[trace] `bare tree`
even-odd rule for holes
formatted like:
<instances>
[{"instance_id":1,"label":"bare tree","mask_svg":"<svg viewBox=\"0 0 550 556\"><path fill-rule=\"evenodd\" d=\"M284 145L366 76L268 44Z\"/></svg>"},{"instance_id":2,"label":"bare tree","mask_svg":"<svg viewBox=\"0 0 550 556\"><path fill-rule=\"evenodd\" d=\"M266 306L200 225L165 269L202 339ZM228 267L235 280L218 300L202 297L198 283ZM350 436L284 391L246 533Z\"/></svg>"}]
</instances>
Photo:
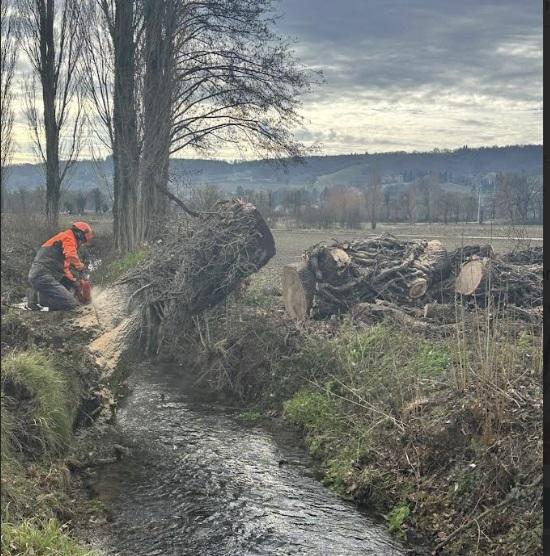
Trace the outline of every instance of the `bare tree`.
<instances>
[{"instance_id":1,"label":"bare tree","mask_svg":"<svg viewBox=\"0 0 550 556\"><path fill-rule=\"evenodd\" d=\"M530 214L536 214L540 213L540 202L542 195L542 182L538 178L515 174L498 174L496 180L496 190L497 202L501 210L508 218L512 224L526 224L530 219Z\"/></svg>"},{"instance_id":2,"label":"bare tree","mask_svg":"<svg viewBox=\"0 0 550 556\"><path fill-rule=\"evenodd\" d=\"M91 194L93 201L95 213L98 214L102 212L102 210L104 203L104 199L103 194L100 188L96 186L91 192Z\"/></svg>"},{"instance_id":3,"label":"bare tree","mask_svg":"<svg viewBox=\"0 0 550 556\"><path fill-rule=\"evenodd\" d=\"M411 183L408 187L406 191L405 206L406 208L407 218L410 224L414 224L416 222L417 210L417 190L415 185Z\"/></svg>"},{"instance_id":4,"label":"bare tree","mask_svg":"<svg viewBox=\"0 0 550 556\"><path fill-rule=\"evenodd\" d=\"M296 63L287 44L270 30L271 21L271 0L217 0L197 1L167 0L144 0L145 56L144 97L144 144L141 173L145 204L144 220L155 221L165 208L158 194L166 188L168 177L168 160L170 155L188 148L206 151L221 141L256 149L257 153L268 158L286 156L297 157L304 153L303 145L293 139L290 129L300 121L297 111L299 94L307 90L313 81L312 76Z\"/></svg>"},{"instance_id":5,"label":"bare tree","mask_svg":"<svg viewBox=\"0 0 550 556\"><path fill-rule=\"evenodd\" d=\"M31 63L32 75L26 82L27 115L37 152L46 167L46 214L50 225L57 226L62 184L79 154L83 120L83 114L77 72L77 67L82 50L78 32L79 20L79 0L18 0L21 44ZM37 98L37 79L41 90L41 102Z\"/></svg>"},{"instance_id":6,"label":"bare tree","mask_svg":"<svg viewBox=\"0 0 550 556\"><path fill-rule=\"evenodd\" d=\"M153 237L162 225L162 218L166 210L167 197L161 192L168 188L169 170L169 158L171 142L171 116L175 82L175 53L176 33L180 25L185 3L178 0L143 0L144 43L143 48L144 80L143 85L143 148L140 163L140 181L143 198L142 214L145 237Z\"/></svg>"},{"instance_id":7,"label":"bare tree","mask_svg":"<svg viewBox=\"0 0 550 556\"><path fill-rule=\"evenodd\" d=\"M14 114L12 102L13 98L13 80L16 61L16 50L15 39L14 18L11 12L12 4L11 0L3 0L1 4L1 15L0 19L1 25L0 33L1 37L0 52L0 70L1 74L0 91L0 180L1 210L4 211L6 166L11 162Z\"/></svg>"},{"instance_id":8,"label":"bare tree","mask_svg":"<svg viewBox=\"0 0 550 556\"><path fill-rule=\"evenodd\" d=\"M170 156L188 147L207 151L220 141L228 141L238 146L249 145L268 157L297 156L304 152L303 146L292 139L291 127L298 122L298 95L309 88L311 78L294 60L287 45L271 31L271 0L88 0L87 7L104 30L97 31L92 24L86 40L87 89L99 116L97 120L103 127L102 140L112 143L114 162L114 222L116 244L122 250L132 249L143 237L151 238L166 209L166 198L173 198L168 190Z\"/></svg>"},{"instance_id":9,"label":"bare tree","mask_svg":"<svg viewBox=\"0 0 550 556\"><path fill-rule=\"evenodd\" d=\"M134 250L143 237L140 209L141 198L139 188L139 159L140 155L139 108L140 67L138 58L142 15L138 8L141 4L133 0L89 0L83 3L83 10L87 24L83 29L84 54L82 64L82 71L85 91L94 108L95 115L93 119L95 135L103 145L111 149L113 154L113 227L116 248L123 252Z\"/></svg>"},{"instance_id":10,"label":"bare tree","mask_svg":"<svg viewBox=\"0 0 550 556\"><path fill-rule=\"evenodd\" d=\"M79 191L76 197L76 207L79 215L83 215L85 212L85 210L87 202L87 198L85 194L81 191Z\"/></svg>"},{"instance_id":11,"label":"bare tree","mask_svg":"<svg viewBox=\"0 0 550 556\"><path fill-rule=\"evenodd\" d=\"M114 198L113 206L115 243L118 249L124 252L134 250L142 238L142 229L139 213L139 194L138 185L139 163L139 148L136 97L136 53L137 47L135 2L131 0L115 0L115 11L113 23L114 63L113 126ZM108 0L102 0L103 5Z\"/></svg>"}]
</instances>

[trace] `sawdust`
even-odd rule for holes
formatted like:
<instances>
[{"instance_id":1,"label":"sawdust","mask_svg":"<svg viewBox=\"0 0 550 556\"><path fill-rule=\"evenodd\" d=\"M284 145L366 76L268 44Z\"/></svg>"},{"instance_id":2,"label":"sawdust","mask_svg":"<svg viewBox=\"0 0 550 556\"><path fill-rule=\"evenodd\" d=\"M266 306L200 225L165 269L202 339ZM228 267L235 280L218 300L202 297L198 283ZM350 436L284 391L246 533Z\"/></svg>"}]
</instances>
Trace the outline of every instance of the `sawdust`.
<instances>
[{"instance_id":1,"label":"sawdust","mask_svg":"<svg viewBox=\"0 0 550 556\"><path fill-rule=\"evenodd\" d=\"M89 346L89 350L94 357L97 365L102 368L104 374L108 377L116 370L128 340L128 336L132 328L133 317L126 310L126 293L123 288L117 287L106 288L94 287L92 291L92 303L80 309L78 316L75 320L75 324L79 327L93 332L93 338Z\"/></svg>"},{"instance_id":2,"label":"sawdust","mask_svg":"<svg viewBox=\"0 0 550 556\"><path fill-rule=\"evenodd\" d=\"M131 326L132 318L127 318L114 328L106 331L102 333L91 342L89 347L90 351L95 358L96 363L102 368L106 376L110 376L116 369L122 357Z\"/></svg>"}]
</instances>

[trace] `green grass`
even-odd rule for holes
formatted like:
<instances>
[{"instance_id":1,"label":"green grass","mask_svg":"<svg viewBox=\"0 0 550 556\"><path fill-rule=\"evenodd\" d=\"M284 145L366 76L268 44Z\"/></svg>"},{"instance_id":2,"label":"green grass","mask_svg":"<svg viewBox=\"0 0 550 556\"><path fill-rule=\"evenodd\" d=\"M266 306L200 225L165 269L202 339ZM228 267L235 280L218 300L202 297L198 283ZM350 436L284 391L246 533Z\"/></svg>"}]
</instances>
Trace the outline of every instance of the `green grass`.
<instances>
[{"instance_id":1,"label":"green grass","mask_svg":"<svg viewBox=\"0 0 550 556\"><path fill-rule=\"evenodd\" d=\"M403 505L396 506L386 517L388 524L389 529L391 533L402 535L403 533L403 525L406 520L410 515L411 511L408 505L402 504Z\"/></svg>"},{"instance_id":2,"label":"green grass","mask_svg":"<svg viewBox=\"0 0 550 556\"><path fill-rule=\"evenodd\" d=\"M112 284L126 272L143 261L149 256L150 252L149 248L142 248L132 252L128 253L121 257L103 264L94 272L93 277L94 283L102 285Z\"/></svg>"},{"instance_id":3,"label":"green grass","mask_svg":"<svg viewBox=\"0 0 550 556\"><path fill-rule=\"evenodd\" d=\"M251 409L240 412L238 416L240 420L251 425L261 423L265 419L265 415L260 410L256 409Z\"/></svg>"},{"instance_id":4,"label":"green grass","mask_svg":"<svg viewBox=\"0 0 550 556\"><path fill-rule=\"evenodd\" d=\"M1 545L2 555L13 556L92 556L96 553L82 547L75 541L62 532L62 527L56 520L50 519L42 522L36 522L32 520L26 520L16 525L11 523L2 523Z\"/></svg>"},{"instance_id":5,"label":"green grass","mask_svg":"<svg viewBox=\"0 0 550 556\"><path fill-rule=\"evenodd\" d=\"M7 442L8 450L17 442L29 442L37 448L39 453L55 455L62 453L69 443L72 433L72 421L67 402L67 385L63 377L53 366L48 358L37 349L25 352L13 353L4 358L1 371L2 399L3 414L11 425L2 428L2 440ZM24 437L13 438L22 432ZM11 415L7 415L9 406L12 410ZM18 417L22 422L17 422Z\"/></svg>"}]
</instances>

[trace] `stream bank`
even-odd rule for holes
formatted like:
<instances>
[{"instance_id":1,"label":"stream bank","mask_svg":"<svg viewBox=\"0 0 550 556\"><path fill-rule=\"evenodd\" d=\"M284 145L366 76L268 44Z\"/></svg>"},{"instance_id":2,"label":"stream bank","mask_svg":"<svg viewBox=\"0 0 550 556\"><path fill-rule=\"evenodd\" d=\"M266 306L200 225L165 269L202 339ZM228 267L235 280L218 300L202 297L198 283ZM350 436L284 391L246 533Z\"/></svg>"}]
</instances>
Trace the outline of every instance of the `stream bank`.
<instances>
[{"instance_id":1,"label":"stream bank","mask_svg":"<svg viewBox=\"0 0 550 556\"><path fill-rule=\"evenodd\" d=\"M248 425L240 418L241 408L215 398L193 385L194 381L180 366L155 364L151 366L142 365L128 378L129 392L118 408L116 429L103 440L104 445L115 444L122 455L119 461L88 474L85 481L97 504L105 509L107 518L103 523L78 529L78 534L95 548L107 554L152 556L156 555L231 556L250 554L266 554L397 555L406 553L389 535L384 525L359 512L351 502L347 502L321 485L315 477L310 459L304 450L298 447L299 437L279 427L269 428Z\"/></svg>"}]
</instances>

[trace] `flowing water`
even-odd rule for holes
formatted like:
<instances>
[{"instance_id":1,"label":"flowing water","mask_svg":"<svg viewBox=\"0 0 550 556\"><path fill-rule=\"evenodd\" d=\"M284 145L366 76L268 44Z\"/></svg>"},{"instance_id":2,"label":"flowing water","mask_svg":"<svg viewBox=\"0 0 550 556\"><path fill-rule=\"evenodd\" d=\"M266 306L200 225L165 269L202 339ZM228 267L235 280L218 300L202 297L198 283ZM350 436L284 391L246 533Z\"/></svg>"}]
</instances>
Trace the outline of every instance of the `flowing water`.
<instances>
[{"instance_id":1,"label":"flowing water","mask_svg":"<svg viewBox=\"0 0 550 556\"><path fill-rule=\"evenodd\" d=\"M198 393L190 394L189 380L182 378L180 369L136 371L130 381L130 392L118 413L118 426L122 443L131 449L130 455L98 472L95 489L111 515L110 524L94 532L94 545L108 554L149 556L172 555L214 556L223 555L397 555L406 553L389 536L384 526L365 515L324 487L315 479L310 460L292 436L279 430L270 430L245 424L238 418L238 410L209 401Z\"/></svg>"}]
</instances>

